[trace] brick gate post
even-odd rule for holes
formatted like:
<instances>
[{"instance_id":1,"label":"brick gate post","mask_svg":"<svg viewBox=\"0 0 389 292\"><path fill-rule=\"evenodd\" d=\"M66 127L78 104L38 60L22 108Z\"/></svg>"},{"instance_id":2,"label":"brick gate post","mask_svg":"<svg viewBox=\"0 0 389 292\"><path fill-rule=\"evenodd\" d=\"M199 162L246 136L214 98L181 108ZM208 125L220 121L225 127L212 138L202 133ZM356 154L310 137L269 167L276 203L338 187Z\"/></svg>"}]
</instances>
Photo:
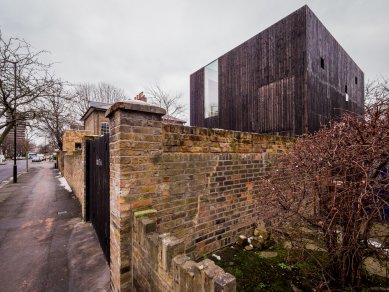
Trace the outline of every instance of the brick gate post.
<instances>
[{"instance_id":1,"label":"brick gate post","mask_svg":"<svg viewBox=\"0 0 389 292\"><path fill-rule=\"evenodd\" d=\"M111 287L112 291L132 291L132 261L131 257L132 251L132 213L136 211L152 208L154 199L159 196L161 179L159 175L159 159L162 153L162 117L167 112L163 109L140 101L116 102L108 109L106 115L109 119L110 131L110 251Z\"/></svg>"}]
</instances>

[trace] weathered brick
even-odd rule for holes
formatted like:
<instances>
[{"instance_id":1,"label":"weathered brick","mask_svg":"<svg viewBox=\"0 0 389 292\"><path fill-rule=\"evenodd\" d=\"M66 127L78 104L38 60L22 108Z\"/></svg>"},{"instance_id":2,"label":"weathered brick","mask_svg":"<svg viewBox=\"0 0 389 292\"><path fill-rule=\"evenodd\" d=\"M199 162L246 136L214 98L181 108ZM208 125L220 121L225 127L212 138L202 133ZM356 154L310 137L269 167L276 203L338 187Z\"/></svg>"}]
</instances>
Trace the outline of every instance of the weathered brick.
<instances>
[{"instance_id":1,"label":"weathered brick","mask_svg":"<svg viewBox=\"0 0 389 292\"><path fill-rule=\"evenodd\" d=\"M240 233L249 233L256 218L252 212L266 212L254 203L259 200L260 191L258 182L269 169L269 159L286 149L291 140L287 138L281 139L257 134L170 125L162 125L158 109L146 106L119 104L109 111L111 130L111 219L111 232L114 236L111 243L112 250L127 250L119 253L123 260L112 263L112 269L118 272L117 265L126 265L134 261L134 271L137 276L136 289L141 290L157 289L161 291L169 291L174 282L170 272L170 261L179 251L183 253L183 247L171 243L184 237L188 252L195 256L200 256L231 243L233 238ZM233 289L233 280L227 276L221 277L218 269L201 272L195 281L196 271L188 260L182 266L186 267L184 275L177 285L191 291L200 285L204 290L212 282L219 289ZM172 236L158 239L154 233L145 236L145 226L142 222L138 224L130 224L133 210L151 208L157 210L154 215L156 223L151 231L171 232ZM132 276L121 284L117 276L113 276L114 287L120 287L131 282ZM135 237L133 245L131 247L132 233ZM153 272L145 275L148 270ZM157 268L158 261L161 268Z\"/></svg>"}]
</instances>

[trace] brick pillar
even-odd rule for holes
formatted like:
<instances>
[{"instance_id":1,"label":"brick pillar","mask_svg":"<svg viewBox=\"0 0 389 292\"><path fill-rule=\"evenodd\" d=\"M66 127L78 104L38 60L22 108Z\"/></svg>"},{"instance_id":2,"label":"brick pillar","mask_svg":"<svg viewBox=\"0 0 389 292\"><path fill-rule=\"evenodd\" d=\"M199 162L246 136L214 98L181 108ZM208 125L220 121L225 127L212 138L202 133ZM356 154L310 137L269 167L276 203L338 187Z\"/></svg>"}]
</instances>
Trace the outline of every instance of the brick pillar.
<instances>
[{"instance_id":1,"label":"brick pillar","mask_svg":"<svg viewBox=\"0 0 389 292\"><path fill-rule=\"evenodd\" d=\"M166 113L164 109L137 101L117 102L110 107L106 114L110 121L110 221L111 285L112 291L132 291L132 237L133 214L135 211L152 209L153 203L160 193L159 159L162 153L162 116Z\"/></svg>"}]
</instances>

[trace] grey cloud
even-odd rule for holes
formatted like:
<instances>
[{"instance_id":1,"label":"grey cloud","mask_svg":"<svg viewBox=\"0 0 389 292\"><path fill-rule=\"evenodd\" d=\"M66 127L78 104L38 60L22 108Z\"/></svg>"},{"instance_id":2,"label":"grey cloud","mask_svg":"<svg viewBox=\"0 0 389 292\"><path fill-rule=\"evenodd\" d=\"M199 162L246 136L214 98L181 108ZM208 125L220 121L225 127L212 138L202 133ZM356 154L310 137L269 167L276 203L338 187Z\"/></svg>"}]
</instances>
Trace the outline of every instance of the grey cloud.
<instances>
[{"instance_id":1,"label":"grey cloud","mask_svg":"<svg viewBox=\"0 0 389 292\"><path fill-rule=\"evenodd\" d=\"M367 78L373 78L379 73L389 76L388 37L389 18L386 14L389 10L389 2L385 0L365 1L333 0L329 1L315 0L310 1L294 0L244 0L240 1L230 0L164 0L137 1L131 0L82 0L57 1L47 0L0 0L0 27L4 35L22 37L38 49L45 49L52 52L50 59L59 62L55 67L57 75L71 82L92 82L107 81L123 88L130 98L154 82L162 83L167 89L183 92L189 105L189 74L261 31L305 4L309 6L339 42L365 72Z\"/></svg>"}]
</instances>

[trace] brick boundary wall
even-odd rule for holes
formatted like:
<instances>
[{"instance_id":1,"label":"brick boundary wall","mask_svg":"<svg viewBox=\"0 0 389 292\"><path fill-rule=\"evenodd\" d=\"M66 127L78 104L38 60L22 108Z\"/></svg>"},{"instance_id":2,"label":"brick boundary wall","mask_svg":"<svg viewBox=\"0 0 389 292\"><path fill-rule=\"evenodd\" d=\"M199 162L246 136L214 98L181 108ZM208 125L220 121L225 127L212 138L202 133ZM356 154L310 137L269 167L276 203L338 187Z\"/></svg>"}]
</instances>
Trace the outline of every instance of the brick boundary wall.
<instances>
[{"instance_id":1,"label":"brick boundary wall","mask_svg":"<svg viewBox=\"0 0 389 292\"><path fill-rule=\"evenodd\" d=\"M271 159L288 148L294 139L287 137L262 135L251 133L181 126L165 125L163 129L163 153L160 160L160 175L163 181L161 187L161 195L153 204L153 208L158 210L157 217L158 227L161 232L169 232L181 238L185 238L185 251L192 257L197 258L203 255L233 243L240 234L248 235L253 231L256 221L268 217L272 211L265 204L261 205L261 194L260 182L269 169Z\"/></svg>"},{"instance_id":2,"label":"brick boundary wall","mask_svg":"<svg viewBox=\"0 0 389 292\"><path fill-rule=\"evenodd\" d=\"M76 151L69 152L64 152L63 158L64 162L63 175L68 183L74 194L77 198L82 206L82 211L84 208L84 179L80 179L84 177L84 173L83 164L84 166L83 154L81 150Z\"/></svg>"},{"instance_id":3,"label":"brick boundary wall","mask_svg":"<svg viewBox=\"0 0 389 292\"><path fill-rule=\"evenodd\" d=\"M141 273L134 263L140 250L134 242L134 213L144 210L157 210L153 216L156 223L156 230L159 234L168 233L182 241L185 254L193 259L233 243L238 235L251 233L257 220L266 218L273 210L269 210L265 203L261 203L260 181L269 169L271 159L276 155L286 150L293 142L293 138L220 130L170 125L163 125L161 118L165 113L163 109L140 102L117 102L105 113L110 120L110 213L111 284L112 291L141 291L148 288L133 282L134 276L140 277Z\"/></svg>"},{"instance_id":4,"label":"brick boundary wall","mask_svg":"<svg viewBox=\"0 0 389 292\"><path fill-rule=\"evenodd\" d=\"M71 133L79 139L75 141L81 143L81 149L72 151L58 151L58 161L59 169L61 173L65 178L79 202L81 206L82 214L82 220L86 222L86 164L85 160L86 160L85 154L86 148L86 140L93 140L100 137L95 135L88 135L89 132L83 131L78 131L81 133L77 133L77 130L72 130ZM63 135L64 143L68 143L67 139L69 136L69 132L67 136ZM71 143L75 143L72 137Z\"/></svg>"},{"instance_id":5,"label":"brick boundary wall","mask_svg":"<svg viewBox=\"0 0 389 292\"><path fill-rule=\"evenodd\" d=\"M232 292L236 291L236 278L218 266L212 261L208 259L203 260L197 263L184 254L185 245L183 240L171 235L170 233L159 234L156 229L156 222L153 216L157 211L152 209L143 211L135 212L133 222L133 251L132 255L134 276L133 277L134 281L133 285L135 291L180 291L184 292L201 291L217 291Z\"/></svg>"},{"instance_id":6,"label":"brick boundary wall","mask_svg":"<svg viewBox=\"0 0 389 292\"><path fill-rule=\"evenodd\" d=\"M132 291L133 286L132 253L132 235L133 213L140 208L148 208L159 195L159 186L162 181L159 175L159 164L154 162L162 155L162 116L166 113L163 109L138 102L118 102L111 106L106 115L109 117L110 127L110 219L111 291Z\"/></svg>"},{"instance_id":7,"label":"brick boundary wall","mask_svg":"<svg viewBox=\"0 0 389 292\"><path fill-rule=\"evenodd\" d=\"M94 134L90 131L86 130L65 130L62 136L63 140L62 146L63 144L63 146L62 150L65 151L69 153L73 151L78 149L75 149L75 143L82 143L83 138L86 136L91 136Z\"/></svg>"}]
</instances>

